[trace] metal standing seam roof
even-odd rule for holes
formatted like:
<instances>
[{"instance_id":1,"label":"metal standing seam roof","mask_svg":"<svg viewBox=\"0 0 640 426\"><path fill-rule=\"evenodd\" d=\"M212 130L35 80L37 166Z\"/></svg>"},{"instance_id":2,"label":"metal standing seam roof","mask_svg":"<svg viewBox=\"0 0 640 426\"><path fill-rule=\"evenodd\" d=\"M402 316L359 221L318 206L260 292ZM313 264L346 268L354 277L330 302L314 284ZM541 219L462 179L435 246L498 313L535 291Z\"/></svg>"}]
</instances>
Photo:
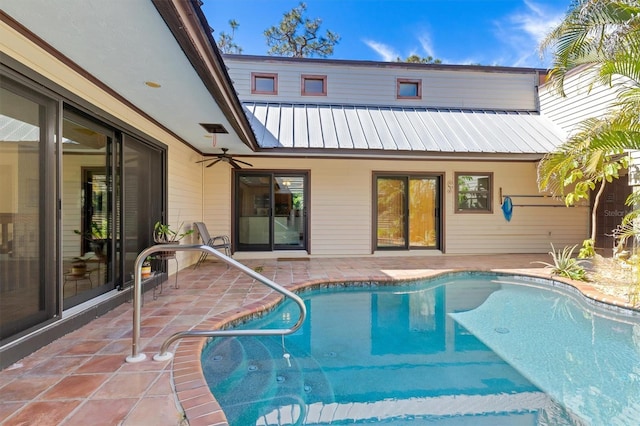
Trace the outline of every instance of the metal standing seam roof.
<instances>
[{"instance_id":1,"label":"metal standing seam roof","mask_svg":"<svg viewBox=\"0 0 640 426\"><path fill-rule=\"evenodd\" d=\"M564 141L565 136L561 129L548 119L535 112L437 108L342 105L330 105L258 102L244 102L245 111L257 137L258 145L262 148L271 148L339 150L372 150L434 153L543 154L552 151Z\"/></svg>"}]
</instances>

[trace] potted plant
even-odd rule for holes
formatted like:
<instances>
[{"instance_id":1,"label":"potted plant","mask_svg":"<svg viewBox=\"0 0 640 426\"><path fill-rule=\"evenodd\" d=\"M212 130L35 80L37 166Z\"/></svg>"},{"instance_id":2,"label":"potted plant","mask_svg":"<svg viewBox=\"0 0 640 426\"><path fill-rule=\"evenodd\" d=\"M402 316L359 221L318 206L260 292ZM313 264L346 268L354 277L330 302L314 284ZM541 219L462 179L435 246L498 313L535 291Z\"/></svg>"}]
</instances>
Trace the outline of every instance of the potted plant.
<instances>
[{"instance_id":1,"label":"potted plant","mask_svg":"<svg viewBox=\"0 0 640 426\"><path fill-rule=\"evenodd\" d=\"M99 225L97 222L91 222L91 229L85 232L84 233L76 229L74 232L89 241L89 246L91 250L99 259L104 259L106 256L106 246L108 239L108 231L106 222L102 221Z\"/></svg>"},{"instance_id":2,"label":"potted plant","mask_svg":"<svg viewBox=\"0 0 640 426\"><path fill-rule=\"evenodd\" d=\"M77 257L75 257L72 261L71 266L70 273L72 276L81 277L85 276L87 271L87 266L85 260L81 258Z\"/></svg>"},{"instance_id":3,"label":"potted plant","mask_svg":"<svg viewBox=\"0 0 640 426\"><path fill-rule=\"evenodd\" d=\"M183 231L183 222L179 222L177 229L172 229L169 224L164 224L159 221L154 225L154 242L157 244L179 244L184 237L193 233L194 229ZM161 252L157 255L161 258L166 257L174 257L174 252Z\"/></svg>"},{"instance_id":4,"label":"potted plant","mask_svg":"<svg viewBox=\"0 0 640 426\"><path fill-rule=\"evenodd\" d=\"M172 229L169 224L164 224L159 221L154 225L154 242L161 244L166 243L170 243L177 244L183 238L188 235L192 234L195 230L188 230L181 232L183 227L183 223L179 224L176 230Z\"/></svg>"},{"instance_id":5,"label":"potted plant","mask_svg":"<svg viewBox=\"0 0 640 426\"><path fill-rule=\"evenodd\" d=\"M151 274L151 257L147 257L144 261L141 268L141 275L142 279L150 278Z\"/></svg>"}]
</instances>

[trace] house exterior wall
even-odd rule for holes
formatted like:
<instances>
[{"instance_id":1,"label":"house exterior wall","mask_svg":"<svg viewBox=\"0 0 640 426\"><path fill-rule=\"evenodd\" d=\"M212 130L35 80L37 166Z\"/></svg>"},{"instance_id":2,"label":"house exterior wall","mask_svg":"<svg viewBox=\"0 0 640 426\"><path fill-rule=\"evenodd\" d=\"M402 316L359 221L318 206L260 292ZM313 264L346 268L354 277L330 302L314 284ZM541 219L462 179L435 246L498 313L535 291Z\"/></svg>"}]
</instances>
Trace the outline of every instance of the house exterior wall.
<instances>
[{"instance_id":1,"label":"house exterior wall","mask_svg":"<svg viewBox=\"0 0 640 426\"><path fill-rule=\"evenodd\" d=\"M561 96L551 84L543 84L540 89L540 109L541 113L551 119L557 124L570 136L578 124L588 118L598 117L603 115L616 99L616 91L607 86L599 85L592 85L594 76L591 72L575 72L567 76L564 87L565 97ZM620 79L614 80L614 84L619 83Z\"/></svg>"},{"instance_id":2,"label":"house exterior wall","mask_svg":"<svg viewBox=\"0 0 640 426\"><path fill-rule=\"evenodd\" d=\"M374 172L421 173L443 174L444 207L443 234L444 252L451 254L526 253L548 252L552 243L557 247L581 243L587 233L589 212L586 206L567 208L559 201L546 197L516 197L524 195L537 195L535 162L402 161L365 159L253 158L244 158L255 166L251 170L310 170L309 228L310 254L314 256L366 256L372 254L373 222L373 176ZM231 192L232 170L225 164L219 164L204 171L205 210L204 217L212 235L219 233L231 235ZM493 171L493 212L488 214L470 213L456 213L454 207L454 192L447 189L448 185L453 185L455 172L484 172ZM504 196L510 195L514 203L513 219L506 222L501 209L500 188ZM433 255L441 252L432 250L376 251L375 255ZM235 258L262 256L282 257L282 251L268 253L247 252L234 254ZM548 207L524 207L523 204Z\"/></svg>"},{"instance_id":3,"label":"house exterior wall","mask_svg":"<svg viewBox=\"0 0 640 426\"><path fill-rule=\"evenodd\" d=\"M390 158L346 159L327 151L331 159L295 158L284 159L248 158L256 170L310 170L309 249L312 256L359 256L372 254L375 234L373 176L375 172L426 173L440 174L444 201L442 227L442 252L454 254L547 252L551 243L558 247L580 243L588 233L588 208L583 206L568 210L560 201L538 196L535 162L516 161L517 156L500 161L399 160ZM469 67L431 67L397 63L383 64L370 62L298 60L229 55L225 60L240 99L244 101L290 103L441 107L468 109L513 110L538 111L537 95L540 73L536 70ZM491 214L457 213L454 208L454 185L456 172L470 173L474 172L493 173L493 210ZM208 213L211 222L231 225L231 200L226 197L226 191L214 190L232 180L229 170L214 169L205 171L205 212L215 209L215 213ZM303 75L327 76L327 96L305 96L301 94L301 83ZM252 93L252 74L277 76L277 94ZM397 79L421 82L421 99L397 99ZM508 222L502 217L500 189L503 194L512 196L515 206L512 220ZM441 252L432 250L377 250L374 255L427 255ZM236 253L236 256L252 256L256 253ZM279 256L277 251L269 256Z\"/></svg>"},{"instance_id":4,"label":"house exterior wall","mask_svg":"<svg viewBox=\"0 0 640 426\"><path fill-rule=\"evenodd\" d=\"M369 105L402 105L478 109L537 110L534 87L539 79L533 70L518 72L476 70L435 68L431 69L419 68L393 63L384 66L379 63L347 64L338 64L331 62L288 61L284 62L248 56L228 56L224 57L231 78L242 100L250 101L310 103L327 103ZM260 73L277 74L277 95L251 94L251 76L253 72ZM327 96L301 96L301 75L327 75ZM422 99L396 99L397 79L422 80Z\"/></svg>"}]
</instances>

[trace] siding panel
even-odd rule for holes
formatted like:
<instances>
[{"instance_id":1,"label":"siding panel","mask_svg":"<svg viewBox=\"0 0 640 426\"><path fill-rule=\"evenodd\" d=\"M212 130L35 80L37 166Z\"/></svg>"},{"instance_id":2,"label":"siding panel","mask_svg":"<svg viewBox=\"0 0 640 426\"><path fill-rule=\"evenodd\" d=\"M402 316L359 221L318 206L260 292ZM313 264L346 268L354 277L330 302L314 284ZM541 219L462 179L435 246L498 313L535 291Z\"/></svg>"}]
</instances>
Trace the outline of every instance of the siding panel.
<instances>
[{"instance_id":1,"label":"siding panel","mask_svg":"<svg viewBox=\"0 0 640 426\"><path fill-rule=\"evenodd\" d=\"M235 87L243 101L259 101L304 103L310 101L308 96L302 96L300 92L300 76L304 74L328 75L327 96L311 102L334 104L352 104L392 106L397 105L423 107L448 107L452 108L532 110L537 109L535 87L537 77L534 70L508 72L491 67L479 67L472 69L456 66L444 70L428 65L417 67L393 63L355 63L348 61L330 61L322 62L301 60L294 63L269 57L226 56L225 60ZM278 95L251 95L251 72L278 73ZM422 80L423 98L418 100L396 99L396 82L398 78Z\"/></svg>"},{"instance_id":2,"label":"siding panel","mask_svg":"<svg viewBox=\"0 0 640 426\"><path fill-rule=\"evenodd\" d=\"M526 253L547 253L552 242L557 248L580 243L588 235L589 217L588 207L525 207L521 204L558 205L559 201L546 197L517 199L516 195L537 195L535 162L484 162L368 160L283 158L273 159L264 158L247 158L257 169L288 170L309 170L311 183L309 206L311 256L366 256L372 253L373 218L372 177L374 172L383 171L406 173L444 173L443 181L444 201L443 210L446 253L455 254ZM454 213L454 191L447 192L448 182L453 186L454 172L490 172L494 173L493 214L466 214ZM231 215L231 168L215 167L205 172L205 219L211 228L215 226L219 233L230 233ZM512 220L507 222L501 212L500 188L503 195L511 195L515 206ZM419 255L432 255L433 250L410 252ZM277 257L278 251L266 255Z\"/></svg>"}]
</instances>

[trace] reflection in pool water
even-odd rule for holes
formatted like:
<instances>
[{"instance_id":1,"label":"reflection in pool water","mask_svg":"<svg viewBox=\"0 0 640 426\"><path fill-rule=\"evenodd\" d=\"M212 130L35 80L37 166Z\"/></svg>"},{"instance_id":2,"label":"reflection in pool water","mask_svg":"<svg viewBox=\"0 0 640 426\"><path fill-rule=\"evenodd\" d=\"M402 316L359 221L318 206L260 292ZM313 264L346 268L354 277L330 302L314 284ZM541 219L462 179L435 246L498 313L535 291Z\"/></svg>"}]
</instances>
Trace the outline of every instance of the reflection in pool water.
<instances>
[{"instance_id":1,"label":"reflection in pool water","mask_svg":"<svg viewBox=\"0 0 640 426\"><path fill-rule=\"evenodd\" d=\"M581 297L527 280L483 274L460 274L423 282L393 286L323 290L302 293L309 315L302 328L294 335L281 337L249 337L216 339L205 349L202 360L206 378L232 425L338 424L359 422L401 423L419 420L435 424L502 425L628 425L640 418L640 329L638 317L618 315L582 304ZM299 314L294 304L285 303L268 315L241 328L278 328L291 326Z\"/></svg>"}]
</instances>

